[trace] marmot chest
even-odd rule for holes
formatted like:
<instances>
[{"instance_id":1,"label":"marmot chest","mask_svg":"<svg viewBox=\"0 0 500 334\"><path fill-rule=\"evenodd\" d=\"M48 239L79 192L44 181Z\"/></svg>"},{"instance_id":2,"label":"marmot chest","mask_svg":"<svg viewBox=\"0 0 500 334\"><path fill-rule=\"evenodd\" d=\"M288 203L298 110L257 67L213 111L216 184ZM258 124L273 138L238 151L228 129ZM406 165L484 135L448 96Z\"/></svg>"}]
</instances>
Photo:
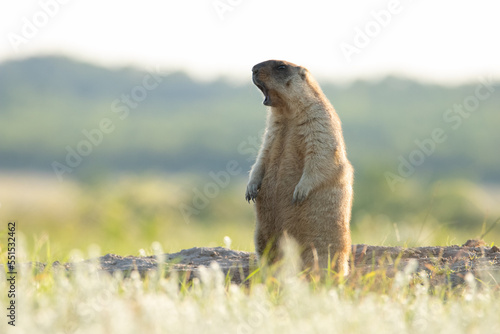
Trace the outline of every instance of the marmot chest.
<instances>
[{"instance_id":1,"label":"marmot chest","mask_svg":"<svg viewBox=\"0 0 500 334\"><path fill-rule=\"evenodd\" d=\"M273 188L277 191L288 191L293 190L303 174L304 163L305 145L303 138L298 132L296 127L284 124L276 132L275 137L270 147L266 164L266 173L263 181L269 182L267 186Z\"/></svg>"}]
</instances>

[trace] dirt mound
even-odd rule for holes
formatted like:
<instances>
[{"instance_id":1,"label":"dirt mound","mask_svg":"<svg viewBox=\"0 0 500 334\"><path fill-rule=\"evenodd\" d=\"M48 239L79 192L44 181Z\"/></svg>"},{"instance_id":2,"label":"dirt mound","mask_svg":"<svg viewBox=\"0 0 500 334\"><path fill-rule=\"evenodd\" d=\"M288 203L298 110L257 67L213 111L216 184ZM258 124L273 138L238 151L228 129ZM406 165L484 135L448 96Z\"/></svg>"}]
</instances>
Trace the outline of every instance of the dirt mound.
<instances>
[{"instance_id":1,"label":"dirt mound","mask_svg":"<svg viewBox=\"0 0 500 334\"><path fill-rule=\"evenodd\" d=\"M484 282L499 284L500 270L500 250L497 246L487 247L479 240L470 240L462 246L432 247L420 247L410 248L375 246L360 244L352 246L353 258L351 265L355 271L365 273L371 271L383 269L390 275L405 268L412 260L417 265L416 272L426 271L432 284L445 283L450 282L453 286L463 283L465 275L469 272ZM188 274L190 278L198 276L200 267L208 267L215 261L226 276L229 271L233 283L241 283L256 265L255 254L218 247L213 248L197 247L157 257L156 256L142 257L128 256L124 257L112 254L108 254L99 258L86 260L82 262L62 264L56 261L52 264L52 268L63 268L69 271L75 270L77 266L87 266L111 273L122 271L126 275L135 270L143 276L159 267L159 264L169 271L174 271ZM47 265L38 263L34 265L40 270L45 270Z\"/></svg>"}]
</instances>

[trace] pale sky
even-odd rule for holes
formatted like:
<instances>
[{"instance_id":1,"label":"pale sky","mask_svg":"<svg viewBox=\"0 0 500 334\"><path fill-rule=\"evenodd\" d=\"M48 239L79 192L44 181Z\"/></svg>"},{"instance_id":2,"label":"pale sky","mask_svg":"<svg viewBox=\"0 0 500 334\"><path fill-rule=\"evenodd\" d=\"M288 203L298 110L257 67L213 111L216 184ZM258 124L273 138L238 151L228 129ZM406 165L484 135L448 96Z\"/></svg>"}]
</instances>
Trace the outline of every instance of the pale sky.
<instances>
[{"instance_id":1,"label":"pale sky","mask_svg":"<svg viewBox=\"0 0 500 334\"><path fill-rule=\"evenodd\" d=\"M466 81L475 81L482 76L500 77L500 0L444 0L434 1L426 0L292 1L238 0L145 0L137 1L115 0L64 0L14 1L0 0L0 61L43 54L60 54L107 66L120 66L159 67L166 71L184 70L199 79L211 79L222 76L249 81L251 67L258 62L269 59L283 59L308 67L316 77L337 82L395 74L427 81L456 84Z\"/></svg>"}]
</instances>

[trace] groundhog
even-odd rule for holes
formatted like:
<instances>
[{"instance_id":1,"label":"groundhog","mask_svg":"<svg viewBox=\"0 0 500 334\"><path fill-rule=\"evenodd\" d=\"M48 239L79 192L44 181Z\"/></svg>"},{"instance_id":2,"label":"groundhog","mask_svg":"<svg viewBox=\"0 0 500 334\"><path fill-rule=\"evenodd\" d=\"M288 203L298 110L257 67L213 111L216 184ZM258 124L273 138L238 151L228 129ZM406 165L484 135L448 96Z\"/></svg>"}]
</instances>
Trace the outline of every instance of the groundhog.
<instances>
[{"instance_id":1,"label":"groundhog","mask_svg":"<svg viewBox=\"0 0 500 334\"><path fill-rule=\"evenodd\" d=\"M344 275L348 273L348 261L351 247L350 222L353 193L353 168L348 160L339 117L317 83L307 69L285 61L270 60L255 65L252 70L254 84L261 90L265 97L263 104L270 107L268 114L265 135L255 163L251 169L246 192L246 200L255 202L256 216L255 247L259 258L266 254L272 262L279 258L280 242L285 234L290 236L300 245L303 264L307 268L312 268L318 265L325 269L329 264Z\"/></svg>"}]
</instances>

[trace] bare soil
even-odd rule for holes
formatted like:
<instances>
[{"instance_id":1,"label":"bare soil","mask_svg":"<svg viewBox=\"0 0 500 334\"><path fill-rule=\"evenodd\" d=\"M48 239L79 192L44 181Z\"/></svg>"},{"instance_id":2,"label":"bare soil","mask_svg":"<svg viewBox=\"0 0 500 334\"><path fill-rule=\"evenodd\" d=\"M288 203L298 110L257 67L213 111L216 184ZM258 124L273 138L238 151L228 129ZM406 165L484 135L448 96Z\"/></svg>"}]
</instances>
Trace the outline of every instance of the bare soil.
<instances>
[{"instance_id":1,"label":"bare soil","mask_svg":"<svg viewBox=\"0 0 500 334\"><path fill-rule=\"evenodd\" d=\"M431 284L449 283L453 286L463 284L466 273L471 273L481 282L496 285L500 285L500 250L497 246L487 247L481 240L470 240L462 246L432 247L419 247L409 248L365 245L359 244L352 246L352 257L351 264L352 272L363 273L379 270L384 270L389 277L399 270L403 270L413 259L414 265L419 264L415 272L425 272L430 280ZM71 273L77 266L97 264L97 270L112 273L120 270L126 275L135 270L143 276L150 272L158 269L159 264L169 272L185 273L188 279L199 276L200 267L208 267L215 261L226 276L228 272L232 282L238 284L242 282L256 266L256 258L254 253L233 250L220 247L211 248L205 247L182 250L177 253L165 254L160 257L153 256L145 257L128 256L124 257L112 254L108 254L99 258L86 260L78 263L68 263L62 264L56 261L52 264L52 268L63 268ZM45 270L48 266L44 264L38 263L34 265L40 270Z\"/></svg>"}]
</instances>

